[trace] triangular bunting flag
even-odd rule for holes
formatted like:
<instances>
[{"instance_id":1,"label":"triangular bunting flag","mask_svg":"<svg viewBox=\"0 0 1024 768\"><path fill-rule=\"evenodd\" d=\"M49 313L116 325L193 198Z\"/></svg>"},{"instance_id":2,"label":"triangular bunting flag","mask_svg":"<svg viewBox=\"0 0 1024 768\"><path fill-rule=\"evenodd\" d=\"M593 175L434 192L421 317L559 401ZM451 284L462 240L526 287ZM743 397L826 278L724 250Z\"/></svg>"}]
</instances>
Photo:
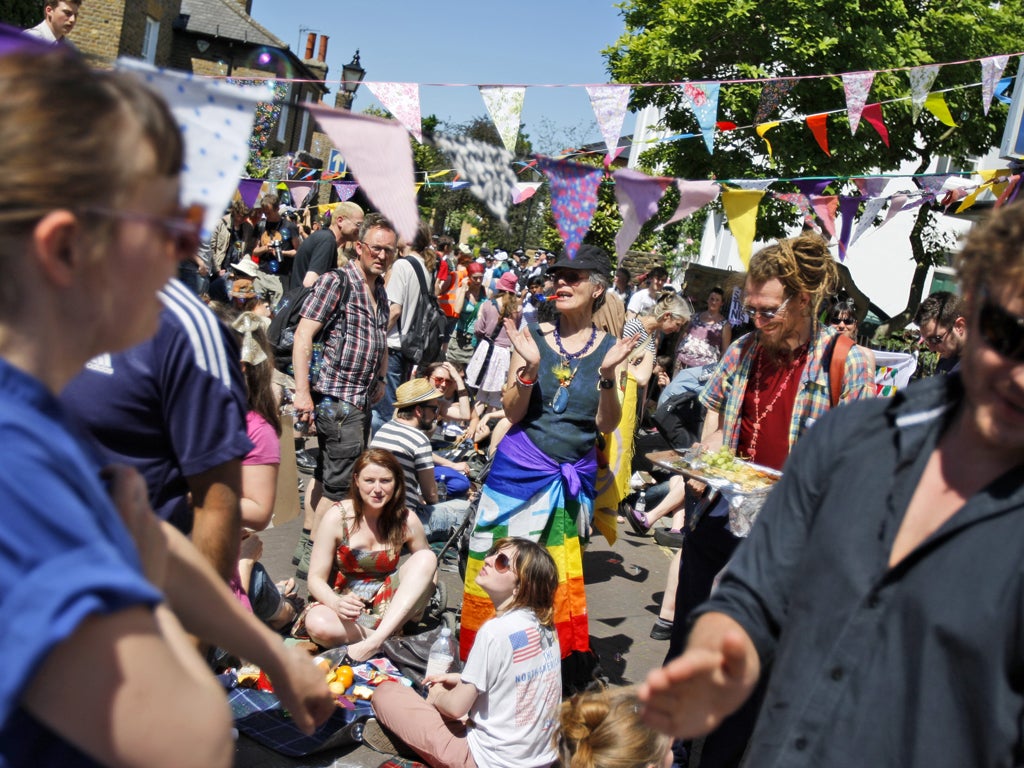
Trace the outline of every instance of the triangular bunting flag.
<instances>
[{"instance_id":1,"label":"triangular bunting flag","mask_svg":"<svg viewBox=\"0 0 1024 768\"><path fill-rule=\"evenodd\" d=\"M461 175L470 181L470 192L482 201L493 214L507 227L507 214L510 200L514 192L517 179L511 167L514 157L504 148L465 137L435 134L434 139L437 146L450 157Z\"/></svg>"},{"instance_id":2,"label":"triangular bunting flag","mask_svg":"<svg viewBox=\"0 0 1024 768\"><path fill-rule=\"evenodd\" d=\"M343 155L361 188L377 208L392 221L399 235L408 242L414 238L419 222L412 153L406 130L397 122L311 103L304 106L318 122L321 128Z\"/></svg>"},{"instance_id":3,"label":"triangular bunting flag","mask_svg":"<svg viewBox=\"0 0 1024 768\"><path fill-rule=\"evenodd\" d=\"M907 194L900 193L893 195L890 199L890 205L885 220L883 221L883 225L887 223L901 211L903 210L906 205L908 198Z\"/></svg>"},{"instance_id":4,"label":"triangular bunting flag","mask_svg":"<svg viewBox=\"0 0 1024 768\"><path fill-rule=\"evenodd\" d=\"M941 122L950 127L956 127L957 125L951 115L942 93L938 92L928 94L923 105Z\"/></svg>"},{"instance_id":5,"label":"triangular bunting flag","mask_svg":"<svg viewBox=\"0 0 1024 768\"><path fill-rule=\"evenodd\" d=\"M720 185L712 181L691 181L676 179L675 183L679 191L680 197L678 206L670 219L658 227L659 230L668 225L687 217L700 208L716 199L721 191Z\"/></svg>"},{"instance_id":6,"label":"triangular bunting flag","mask_svg":"<svg viewBox=\"0 0 1024 768\"><path fill-rule=\"evenodd\" d=\"M617 150L630 94L630 87L626 85L603 85L601 86L587 86L586 89L599 127L610 156Z\"/></svg>"},{"instance_id":7,"label":"triangular bunting flag","mask_svg":"<svg viewBox=\"0 0 1024 768\"><path fill-rule=\"evenodd\" d=\"M261 191L265 182L260 179L243 179L239 181L237 189L242 200L249 209L254 208L260 196Z\"/></svg>"},{"instance_id":8,"label":"triangular bunting flag","mask_svg":"<svg viewBox=\"0 0 1024 768\"><path fill-rule=\"evenodd\" d=\"M882 106L879 102L865 106L862 112L862 116L876 131L882 139L884 144L888 147L890 146L889 135L883 119Z\"/></svg>"},{"instance_id":9,"label":"triangular bunting flag","mask_svg":"<svg viewBox=\"0 0 1024 768\"><path fill-rule=\"evenodd\" d=\"M1015 173L1010 179L1005 189L998 198L994 207L998 208L1014 201L1019 190L1021 176Z\"/></svg>"},{"instance_id":10,"label":"triangular bunting flag","mask_svg":"<svg viewBox=\"0 0 1024 768\"><path fill-rule=\"evenodd\" d=\"M940 65L926 65L909 69L908 74L911 87L912 111L912 121L916 122L924 105L931 87L940 69Z\"/></svg>"},{"instance_id":11,"label":"triangular bunting flag","mask_svg":"<svg viewBox=\"0 0 1024 768\"><path fill-rule=\"evenodd\" d=\"M999 80L996 85L994 91L994 97L1001 102L1008 105L1012 103L1012 97L1006 94L1006 92L1010 87L1014 81L1014 77L1004 77Z\"/></svg>"},{"instance_id":12,"label":"triangular bunting flag","mask_svg":"<svg viewBox=\"0 0 1024 768\"><path fill-rule=\"evenodd\" d=\"M856 133L864 106L872 85L875 74L874 72L855 72L842 75L847 106L848 118L852 135Z\"/></svg>"},{"instance_id":13,"label":"triangular bunting flag","mask_svg":"<svg viewBox=\"0 0 1024 768\"><path fill-rule=\"evenodd\" d=\"M517 86L480 86L479 90L488 111L505 147L510 153L515 154L522 110L525 98L525 87Z\"/></svg>"},{"instance_id":14,"label":"triangular bunting flag","mask_svg":"<svg viewBox=\"0 0 1024 768\"><path fill-rule=\"evenodd\" d=\"M768 178L764 179L730 179L727 184L743 189L764 191L778 180L774 178Z\"/></svg>"},{"instance_id":15,"label":"triangular bunting flag","mask_svg":"<svg viewBox=\"0 0 1024 768\"><path fill-rule=\"evenodd\" d=\"M295 208L303 208L310 193L317 184L317 182L309 181L287 181L287 187L291 194Z\"/></svg>"},{"instance_id":16,"label":"triangular bunting flag","mask_svg":"<svg viewBox=\"0 0 1024 768\"><path fill-rule=\"evenodd\" d=\"M754 123L759 124L765 121L777 108L782 100L796 84L796 79L774 79L766 82L762 90Z\"/></svg>"},{"instance_id":17,"label":"triangular bunting flag","mask_svg":"<svg viewBox=\"0 0 1024 768\"><path fill-rule=\"evenodd\" d=\"M777 121L762 123L756 125L756 131L765 143L767 147L769 158L773 160L773 149L771 144L765 136L768 131L776 127L780 124L778 120Z\"/></svg>"},{"instance_id":18,"label":"triangular bunting flag","mask_svg":"<svg viewBox=\"0 0 1024 768\"><path fill-rule=\"evenodd\" d=\"M984 115L988 114L993 96L995 85L1005 68L1009 58L1006 54L984 58L981 61L982 77L982 96Z\"/></svg>"},{"instance_id":19,"label":"triangular bunting flag","mask_svg":"<svg viewBox=\"0 0 1024 768\"><path fill-rule=\"evenodd\" d=\"M823 113L809 116L805 118L805 122L812 133L820 148L830 157L831 155L828 144L827 125L828 113Z\"/></svg>"},{"instance_id":20,"label":"triangular bunting flag","mask_svg":"<svg viewBox=\"0 0 1024 768\"><path fill-rule=\"evenodd\" d=\"M730 230L736 240L740 259L746 269L749 265L753 242L755 237L758 208L759 203L765 192L755 190L740 190L724 189L721 193L723 208L726 214Z\"/></svg>"},{"instance_id":21,"label":"triangular bunting flag","mask_svg":"<svg viewBox=\"0 0 1024 768\"><path fill-rule=\"evenodd\" d=\"M842 224L839 239L839 251L840 261L845 261L853 224L857 210L863 198L852 196L841 196L839 202L839 210L842 220Z\"/></svg>"},{"instance_id":22,"label":"triangular bunting flag","mask_svg":"<svg viewBox=\"0 0 1024 768\"><path fill-rule=\"evenodd\" d=\"M831 178L798 178L791 181L804 195L809 197L812 195L819 195L835 180Z\"/></svg>"},{"instance_id":23,"label":"triangular bunting flag","mask_svg":"<svg viewBox=\"0 0 1024 768\"><path fill-rule=\"evenodd\" d=\"M519 204L532 197L540 186L542 182L516 182L511 204Z\"/></svg>"},{"instance_id":24,"label":"triangular bunting flag","mask_svg":"<svg viewBox=\"0 0 1024 768\"><path fill-rule=\"evenodd\" d=\"M851 247L863 233L873 226L875 218L887 202L887 198L881 197L871 197L866 203L860 219L849 243Z\"/></svg>"},{"instance_id":25,"label":"triangular bunting flag","mask_svg":"<svg viewBox=\"0 0 1024 768\"><path fill-rule=\"evenodd\" d=\"M889 182L889 178L869 177L867 178L855 178L852 180L862 195L871 198L878 197L882 192Z\"/></svg>"},{"instance_id":26,"label":"triangular bunting flag","mask_svg":"<svg viewBox=\"0 0 1024 768\"><path fill-rule=\"evenodd\" d=\"M835 237L835 217L839 203L838 196L834 195L823 196L819 195L810 196L811 205L815 213L820 220L831 239Z\"/></svg>"},{"instance_id":27,"label":"triangular bunting flag","mask_svg":"<svg viewBox=\"0 0 1024 768\"><path fill-rule=\"evenodd\" d=\"M116 67L140 79L163 96L183 134L185 155L181 179L180 201L183 206L198 204L206 207L202 230L205 237L210 235L238 187L238 179L243 174L249 155L249 140L252 133L258 103L273 100L273 89L266 85L241 86L170 70L160 70L141 60L117 59Z\"/></svg>"},{"instance_id":28,"label":"triangular bunting flag","mask_svg":"<svg viewBox=\"0 0 1024 768\"><path fill-rule=\"evenodd\" d=\"M716 83L686 83L682 85L682 91L694 114L701 129L704 140L709 153L713 153L714 145L714 134L716 125L720 84Z\"/></svg>"},{"instance_id":29,"label":"triangular bunting flag","mask_svg":"<svg viewBox=\"0 0 1024 768\"><path fill-rule=\"evenodd\" d=\"M815 231L821 231L814 219L814 215L808 197L799 191L798 193L774 193L774 197L790 204L797 208L801 216L804 223L813 227Z\"/></svg>"},{"instance_id":30,"label":"triangular bunting flag","mask_svg":"<svg viewBox=\"0 0 1024 768\"><path fill-rule=\"evenodd\" d=\"M358 184L346 182L332 182L332 186L339 198L339 202L346 202L354 196L358 188Z\"/></svg>"},{"instance_id":31,"label":"triangular bunting flag","mask_svg":"<svg viewBox=\"0 0 1024 768\"><path fill-rule=\"evenodd\" d=\"M643 173L629 169L621 169L613 173L615 184L614 191L623 223L615 239L615 246L617 254L624 255L632 244L644 223L657 214L658 204L672 179L657 177L651 177Z\"/></svg>"},{"instance_id":32,"label":"triangular bunting flag","mask_svg":"<svg viewBox=\"0 0 1024 768\"><path fill-rule=\"evenodd\" d=\"M418 83L398 82L366 82L365 84L371 92L392 115L414 136L418 143L423 142L419 88Z\"/></svg>"},{"instance_id":33,"label":"triangular bunting flag","mask_svg":"<svg viewBox=\"0 0 1024 768\"><path fill-rule=\"evenodd\" d=\"M597 203L597 192L604 173L603 169L565 161L556 160L536 155L537 165L550 181L552 212L556 225L565 244L565 253L573 259L590 225Z\"/></svg>"}]
</instances>

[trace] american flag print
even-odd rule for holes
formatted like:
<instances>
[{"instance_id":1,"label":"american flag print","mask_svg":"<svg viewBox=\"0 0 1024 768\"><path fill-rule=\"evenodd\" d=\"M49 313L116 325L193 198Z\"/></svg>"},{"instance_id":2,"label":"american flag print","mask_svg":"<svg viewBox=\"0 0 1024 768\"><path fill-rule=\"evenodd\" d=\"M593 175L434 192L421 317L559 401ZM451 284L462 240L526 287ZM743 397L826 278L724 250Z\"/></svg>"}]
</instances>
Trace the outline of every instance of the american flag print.
<instances>
[{"instance_id":1,"label":"american flag print","mask_svg":"<svg viewBox=\"0 0 1024 768\"><path fill-rule=\"evenodd\" d=\"M514 633L509 636L509 640L513 651L513 663L520 663L528 660L540 654L542 651L540 639L540 634L536 628L531 627Z\"/></svg>"}]
</instances>

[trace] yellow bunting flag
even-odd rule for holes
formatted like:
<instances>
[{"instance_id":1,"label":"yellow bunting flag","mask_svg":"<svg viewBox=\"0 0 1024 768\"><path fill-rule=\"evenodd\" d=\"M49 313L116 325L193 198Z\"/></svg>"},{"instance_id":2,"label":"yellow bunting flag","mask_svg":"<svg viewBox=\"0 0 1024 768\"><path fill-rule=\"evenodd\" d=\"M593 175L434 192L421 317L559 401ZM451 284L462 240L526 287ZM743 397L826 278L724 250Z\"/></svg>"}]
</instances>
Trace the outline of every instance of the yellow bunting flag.
<instances>
[{"instance_id":1,"label":"yellow bunting flag","mask_svg":"<svg viewBox=\"0 0 1024 768\"><path fill-rule=\"evenodd\" d=\"M925 100L924 105L939 121L948 126L957 128L957 124L953 119L942 93L936 92L928 94Z\"/></svg>"},{"instance_id":2,"label":"yellow bunting flag","mask_svg":"<svg viewBox=\"0 0 1024 768\"><path fill-rule=\"evenodd\" d=\"M767 147L769 158L773 160L773 149L771 144L764 135L773 128L778 126L781 122L777 121L773 121L771 122L763 123L756 125L756 132L764 141Z\"/></svg>"},{"instance_id":3,"label":"yellow bunting flag","mask_svg":"<svg viewBox=\"0 0 1024 768\"><path fill-rule=\"evenodd\" d=\"M740 258L745 268L749 266L749 262L752 252L752 247L756 231L756 225L759 202L765 193L761 190L742 190L724 189L721 194L722 202L728 221L730 229L737 242Z\"/></svg>"}]
</instances>

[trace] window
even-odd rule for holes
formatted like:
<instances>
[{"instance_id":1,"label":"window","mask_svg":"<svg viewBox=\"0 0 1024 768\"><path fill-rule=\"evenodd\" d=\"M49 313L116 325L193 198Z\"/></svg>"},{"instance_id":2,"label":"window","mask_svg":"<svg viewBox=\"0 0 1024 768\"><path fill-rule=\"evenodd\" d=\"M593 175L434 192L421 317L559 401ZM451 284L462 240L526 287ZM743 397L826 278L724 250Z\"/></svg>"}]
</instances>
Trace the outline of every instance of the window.
<instances>
[{"instance_id":1,"label":"window","mask_svg":"<svg viewBox=\"0 0 1024 768\"><path fill-rule=\"evenodd\" d=\"M145 28L141 54L142 58L151 64L155 63L159 38L160 22L157 20L147 16L145 24Z\"/></svg>"}]
</instances>

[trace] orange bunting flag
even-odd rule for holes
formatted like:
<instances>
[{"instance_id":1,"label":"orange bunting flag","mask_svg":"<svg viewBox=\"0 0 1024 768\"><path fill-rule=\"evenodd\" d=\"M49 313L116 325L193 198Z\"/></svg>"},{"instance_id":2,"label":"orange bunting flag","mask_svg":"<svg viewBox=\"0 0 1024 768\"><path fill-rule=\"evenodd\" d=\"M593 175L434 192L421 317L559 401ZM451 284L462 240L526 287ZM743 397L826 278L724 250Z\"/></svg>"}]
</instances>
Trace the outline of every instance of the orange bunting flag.
<instances>
[{"instance_id":1,"label":"orange bunting flag","mask_svg":"<svg viewBox=\"0 0 1024 768\"><path fill-rule=\"evenodd\" d=\"M756 125L756 132L764 141L767 147L769 158L773 160L773 151L772 146L765 136L766 133L773 128L778 126L781 123L778 121L774 121L765 123Z\"/></svg>"},{"instance_id":2,"label":"orange bunting flag","mask_svg":"<svg viewBox=\"0 0 1024 768\"><path fill-rule=\"evenodd\" d=\"M808 116L805 121L815 138L818 144L827 156L832 157L828 145L827 126L828 115L823 113L815 115Z\"/></svg>"},{"instance_id":3,"label":"orange bunting flag","mask_svg":"<svg viewBox=\"0 0 1024 768\"><path fill-rule=\"evenodd\" d=\"M721 196L722 202L732 234L736 240L740 258L745 268L749 266L750 258L752 254L752 247L756 232L756 225L759 202L765 193L761 190L749 190L723 189Z\"/></svg>"},{"instance_id":4,"label":"orange bunting flag","mask_svg":"<svg viewBox=\"0 0 1024 768\"><path fill-rule=\"evenodd\" d=\"M957 123L953 119L942 93L938 92L934 92L928 94L923 105L941 122L950 127L957 127Z\"/></svg>"},{"instance_id":5,"label":"orange bunting flag","mask_svg":"<svg viewBox=\"0 0 1024 768\"><path fill-rule=\"evenodd\" d=\"M862 118L868 122L876 131L882 139L884 144L888 147L890 146L889 135L883 119L882 106L879 102L865 106L862 112Z\"/></svg>"}]
</instances>

